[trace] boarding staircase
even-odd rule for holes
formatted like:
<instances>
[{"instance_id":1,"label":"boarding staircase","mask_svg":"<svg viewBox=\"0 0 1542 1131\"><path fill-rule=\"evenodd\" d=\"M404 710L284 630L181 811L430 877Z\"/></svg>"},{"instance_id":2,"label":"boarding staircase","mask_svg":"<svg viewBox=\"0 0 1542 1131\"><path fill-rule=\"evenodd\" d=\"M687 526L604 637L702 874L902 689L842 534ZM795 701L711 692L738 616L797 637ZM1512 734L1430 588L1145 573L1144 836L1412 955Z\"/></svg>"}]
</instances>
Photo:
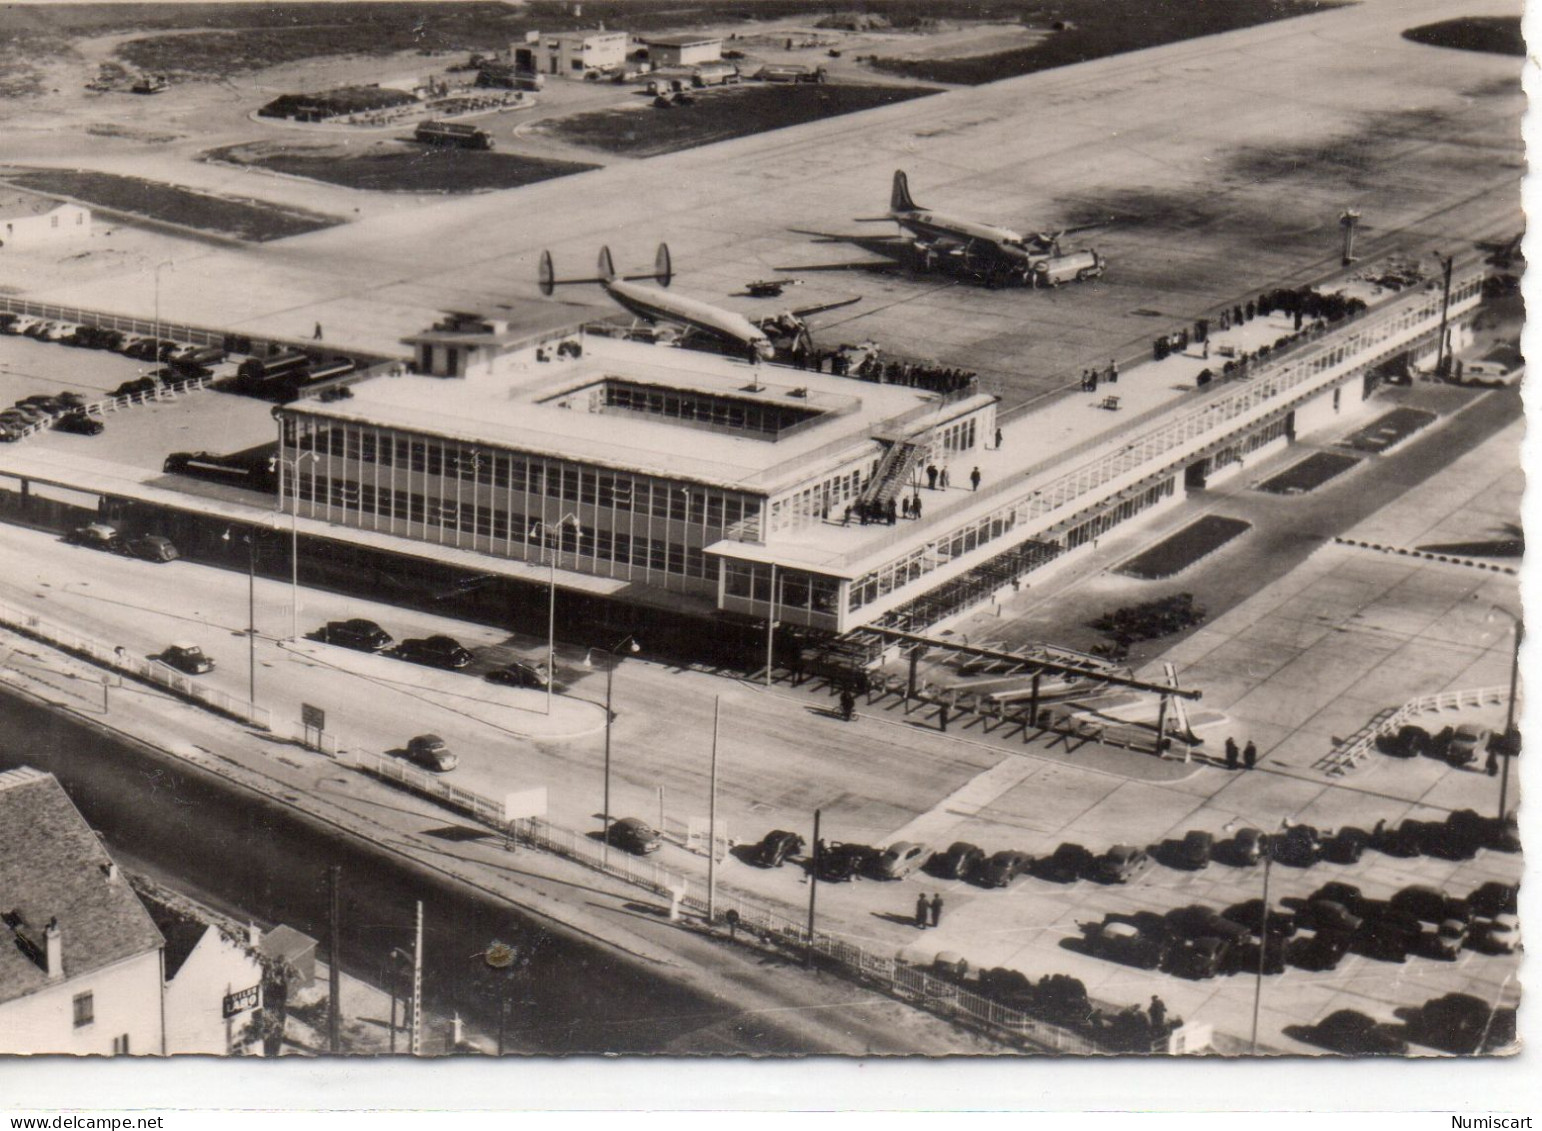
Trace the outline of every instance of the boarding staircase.
<instances>
[{"instance_id":1,"label":"boarding staircase","mask_svg":"<svg viewBox=\"0 0 1542 1131\"><path fill-rule=\"evenodd\" d=\"M859 496L859 503L871 507L885 506L899 495L909 481L911 474L924 458L929 446L925 442L901 441L892 443L881 459L877 468Z\"/></svg>"}]
</instances>

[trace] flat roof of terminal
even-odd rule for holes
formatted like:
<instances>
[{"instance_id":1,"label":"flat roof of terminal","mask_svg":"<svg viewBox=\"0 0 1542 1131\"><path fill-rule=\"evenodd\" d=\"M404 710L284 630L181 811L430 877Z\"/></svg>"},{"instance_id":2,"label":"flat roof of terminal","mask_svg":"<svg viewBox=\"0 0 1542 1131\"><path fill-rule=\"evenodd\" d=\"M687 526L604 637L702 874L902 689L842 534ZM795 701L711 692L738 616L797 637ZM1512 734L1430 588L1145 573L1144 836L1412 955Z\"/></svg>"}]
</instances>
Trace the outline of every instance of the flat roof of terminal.
<instances>
[{"instance_id":1,"label":"flat roof of terminal","mask_svg":"<svg viewBox=\"0 0 1542 1131\"><path fill-rule=\"evenodd\" d=\"M877 384L776 365L759 364L688 350L592 337L585 341L582 358L536 362L533 349L502 357L490 372L459 379L411 375L376 378L351 386L352 398L332 402L302 401L288 407L304 415L397 428L671 478L688 479L760 493L802 481L818 469L809 458L839 459L873 441L872 436L900 418L925 418L931 405L954 415L971 401L947 403L937 394L902 386ZM806 424L772 439L716 430L623 410L585 411L582 394L607 380L676 390L796 412L807 417ZM991 399L979 393L976 408Z\"/></svg>"}]
</instances>

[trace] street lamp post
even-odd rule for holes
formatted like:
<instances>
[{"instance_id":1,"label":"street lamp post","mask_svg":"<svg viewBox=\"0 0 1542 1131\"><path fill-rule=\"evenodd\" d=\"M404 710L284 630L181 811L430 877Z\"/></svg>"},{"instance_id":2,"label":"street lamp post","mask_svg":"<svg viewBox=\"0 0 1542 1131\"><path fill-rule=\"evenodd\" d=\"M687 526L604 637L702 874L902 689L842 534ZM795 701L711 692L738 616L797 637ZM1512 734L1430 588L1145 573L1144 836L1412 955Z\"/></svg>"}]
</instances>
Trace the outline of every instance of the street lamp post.
<instances>
[{"instance_id":1,"label":"street lamp post","mask_svg":"<svg viewBox=\"0 0 1542 1131\"><path fill-rule=\"evenodd\" d=\"M1252 826L1240 826L1250 828L1260 834L1264 857L1264 864L1259 931L1259 957L1255 975L1255 989L1252 1013L1250 1047L1250 1055L1257 1055L1262 993L1267 961L1268 943L1269 890L1274 853L1274 836ZM1239 826L1236 822L1231 822L1223 827L1226 832L1235 831ZM1290 826L1289 818L1283 818L1279 827L1281 831Z\"/></svg>"},{"instance_id":2,"label":"street lamp post","mask_svg":"<svg viewBox=\"0 0 1542 1131\"><path fill-rule=\"evenodd\" d=\"M249 582L248 621L247 633L249 644L249 705L255 708L255 641L256 637L255 620L255 538L250 532L242 536L248 547ZM222 540L228 543L231 539L231 531L228 527L222 536Z\"/></svg>"},{"instance_id":3,"label":"street lamp post","mask_svg":"<svg viewBox=\"0 0 1542 1131\"><path fill-rule=\"evenodd\" d=\"M156 357L159 361L160 337L161 329L160 320L160 273L163 268L168 267L174 268L174 260L167 260L159 263L153 268L154 284L154 337L156 344Z\"/></svg>"},{"instance_id":4,"label":"street lamp post","mask_svg":"<svg viewBox=\"0 0 1542 1131\"><path fill-rule=\"evenodd\" d=\"M575 543L582 533L582 527L577 516L571 512L564 515L553 524L557 527L557 542L547 553L549 573L548 634L546 697L546 715L551 715L553 700L553 684L555 672L554 645L555 623L555 601L556 589L555 580L556 556L560 550L561 526L570 524L575 532ZM529 527L532 537L539 531L544 546L546 524L538 519Z\"/></svg>"},{"instance_id":5,"label":"street lamp post","mask_svg":"<svg viewBox=\"0 0 1542 1131\"><path fill-rule=\"evenodd\" d=\"M627 647L632 654L640 653L641 647L633 635L629 635L612 647L598 650L608 653L605 710L606 721L604 735L604 771L602 813L602 864L608 864L608 832L610 821L612 727L613 714L612 709L613 676L615 668L618 664L620 651ZM592 668L592 654L597 649L589 649L583 662L586 668Z\"/></svg>"},{"instance_id":6,"label":"street lamp post","mask_svg":"<svg viewBox=\"0 0 1542 1131\"><path fill-rule=\"evenodd\" d=\"M1491 620L1497 614L1508 618L1512 624L1514 643L1511 667L1506 721L1504 735L1499 749L1502 759L1498 818L1502 822L1507 815L1508 780L1511 760L1515 750L1513 745L1518 737L1515 731L1515 722L1521 649L1524 637L1524 626L1522 617L1497 604L1492 606L1486 619Z\"/></svg>"},{"instance_id":7,"label":"street lamp post","mask_svg":"<svg viewBox=\"0 0 1542 1131\"><path fill-rule=\"evenodd\" d=\"M313 460L319 457L319 452L312 450L301 453L290 459L279 458L279 468L292 467L290 491L293 497L293 504L291 508L291 579L292 583L291 606L291 639L298 638L298 612L299 598L298 575L298 537L299 467L301 462L308 459ZM280 482L280 506L282 506L285 483Z\"/></svg>"}]
</instances>

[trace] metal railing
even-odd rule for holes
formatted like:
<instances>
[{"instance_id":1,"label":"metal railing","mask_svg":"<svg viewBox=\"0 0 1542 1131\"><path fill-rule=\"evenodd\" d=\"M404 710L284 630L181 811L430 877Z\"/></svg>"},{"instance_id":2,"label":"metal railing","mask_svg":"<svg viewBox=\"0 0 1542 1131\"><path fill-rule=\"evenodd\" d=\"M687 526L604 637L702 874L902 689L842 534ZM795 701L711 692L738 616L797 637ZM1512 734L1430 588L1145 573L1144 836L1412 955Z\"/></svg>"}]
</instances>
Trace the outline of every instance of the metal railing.
<instances>
[{"instance_id":1,"label":"metal railing","mask_svg":"<svg viewBox=\"0 0 1542 1131\"><path fill-rule=\"evenodd\" d=\"M499 829L506 829L502 804L452 784L429 773L411 766L402 759L364 750L339 748L334 746L333 756L341 763L402 785L418 793L443 803Z\"/></svg>"},{"instance_id":2,"label":"metal railing","mask_svg":"<svg viewBox=\"0 0 1542 1131\"><path fill-rule=\"evenodd\" d=\"M114 647L25 610L0 602L0 624L86 659L101 667L163 687L182 697L265 730L271 729L271 715L269 710L222 691L200 685L192 678L156 661L131 655L120 647Z\"/></svg>"},{"instance_id":3,"label":"metal railing","mask_svg":"<svg viewBox=\"0 0 1542 1131\"><path fill-rule=\"evenodd\" d=\"M1372 749L1378 739L1419 715L1454 710L1475 709L1490 705L1503 705L1509 689L1500 685L1477 689L1465 689L1443 692L1410 700L1398 708L1382 712L1338 747L1316 763L1316 768L1332 776L1343 775L1356 766L1362 757Z\"/></svg>"}]
</instances>

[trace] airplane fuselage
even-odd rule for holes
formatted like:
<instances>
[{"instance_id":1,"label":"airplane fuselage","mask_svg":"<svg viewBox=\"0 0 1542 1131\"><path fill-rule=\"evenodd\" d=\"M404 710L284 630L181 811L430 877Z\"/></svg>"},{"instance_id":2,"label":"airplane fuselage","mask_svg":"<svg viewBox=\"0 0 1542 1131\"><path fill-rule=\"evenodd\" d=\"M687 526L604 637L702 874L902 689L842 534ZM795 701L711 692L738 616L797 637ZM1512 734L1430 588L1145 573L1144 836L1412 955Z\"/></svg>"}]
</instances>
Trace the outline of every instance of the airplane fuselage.
<instances>
[{"instance_id":1,"label":"airplane fuselage","mask_svg":"<svg viewBox=\"0 0 1542 1131\"><path fill-rule=\"evenodd\" d=\"M990 245L1010 258L1026 258L1026 241L1022 235L1012 230L926 210L890 212L891 216L901 227L927 242L953 240L964 244L981 243Z\"/></svg>"},{"instance_id":2,"label":"airplane fuselage","mask_svg":"<svg viewBox=\"0 0 1542 1131\"><path fill-rule=\"evenodd\" d=\"M603 285L613 300L633 314L648 321L676 324L753 351L760 358L771 359L775 350L767 335L744 316L689 297L672 294L655 287L643 286L620 280L613 280Z\"/></svg>"}]
</instances>

